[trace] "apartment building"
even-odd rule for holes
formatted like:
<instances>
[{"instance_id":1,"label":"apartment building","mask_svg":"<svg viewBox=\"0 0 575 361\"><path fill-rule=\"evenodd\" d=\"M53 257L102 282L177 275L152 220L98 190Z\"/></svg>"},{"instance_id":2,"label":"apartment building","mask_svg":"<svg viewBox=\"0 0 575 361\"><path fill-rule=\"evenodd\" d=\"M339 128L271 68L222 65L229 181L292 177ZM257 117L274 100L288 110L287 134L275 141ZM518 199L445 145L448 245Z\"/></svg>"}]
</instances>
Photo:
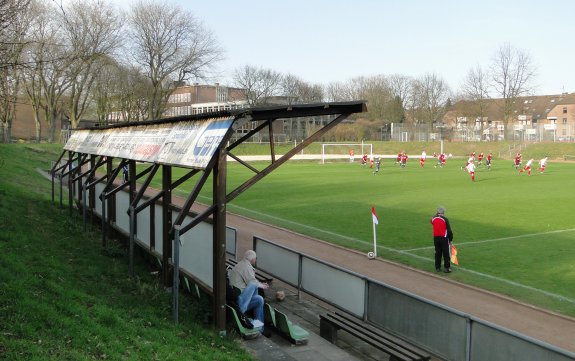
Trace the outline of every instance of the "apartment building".
<instances>
[{"instance_id":1,"label":"apartment building","mask_svg":"<svg viewBox=\"0 0 575 361\"><path fill-rule=\"evenodd\" d=\"M556 95L530 96L517 98L513 103L513 116L508 125L508 140L514 140L539 141L543 140L562 141L575 141L575 94L564 93ZM448 110L443 118L443 122L446 126L462 136L466 140L501 140L505 139L504 104L503 99L489 99L482 102L465 100L457 102Z\"/></svg>"}]
</instances>

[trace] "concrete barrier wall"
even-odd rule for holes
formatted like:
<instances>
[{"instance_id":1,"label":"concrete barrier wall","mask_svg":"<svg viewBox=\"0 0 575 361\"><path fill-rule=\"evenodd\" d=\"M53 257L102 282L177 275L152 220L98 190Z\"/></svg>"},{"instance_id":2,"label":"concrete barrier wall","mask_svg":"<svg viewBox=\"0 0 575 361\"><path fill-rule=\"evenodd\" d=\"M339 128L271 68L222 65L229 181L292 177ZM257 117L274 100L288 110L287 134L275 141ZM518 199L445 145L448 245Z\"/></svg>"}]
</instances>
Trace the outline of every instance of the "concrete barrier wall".
<instances>
[{"instance_id":1,"label":"concrete barrier wall","mask_svg":"<svg viewBox=\"0 0 575 361\"><path fill-rule=\"evenodd\" d=\"M344 310L361 318L365 315L364 301L366 294L365 279L323 262L306 257L302 257L302 263L301 284L304 291L311 293L332 304L336 305Z\"/></svg>"},{"instance_id":2,"label":"concrete barrier wall","mask_svg":"<svg viewBox=\"0 0 575 361\"><path fill-rule=\"evenodd\" d=\"M467 319L465 315L454 310L443 307L424 299L401 291L381 283L370 281L369 286L368 311L367 320L380 328L388 330L430 350L435 354L449 360L465 360L467 341Z\"/></svg>"},{"instance_id":3,"label":"concrete barrier wall","mask_svg":"<svg viewBox=\"0 0 575 361\"><path fill-rule=\"evenodd\" d=\"M253 240L254 248L258 254L257 267L267 273L340 309L355 315L374 325L403 338L443 359L456 361L513 360L521 361L528 360L563 361L574 360L575 354L516 332L501 327L407 292L371 279L288 248L272 241L255 236ZM296 276L295 269L300 270Z\"/></svg>"},{"instance_id":4,"label":"concrete barrier wall","mask_svg":"<svg viewBox=\"0 0 575 361\"><path fill-rule=\"evenodd\" d=\"M277 247L271 243L261 242L254 246L257 251L258 256L256 261L258 268L264 269L269 274L295 287L299 287L300 265L300 256L296 253L284 248Z\"/></svg>"},{"instance_id":5,"label":"concrete barrier wall","mask_svg":"<svg viewBox=\"0 0 575 361\"><path fill-rule=\"evenodd\" d=\"M297 252L258 237L254 237L254 249L258 253L257 267L262 270L300 289L336 306L341 309L362 318L365 316L366 278L339 267L301 254ZM288 275L288 279L284 279L284 272Z\"/></svg>"},{"instance_id":6,"label":"concrete barrier wall","mask_svg":"<svg viewBox=\"0 0 575 361\"><path fill-rule=\"evenodd\" d=\"M529 360L562 361L575 360L575 354L566 352L537 340L521 335L521 337L514 333L501 329L496 326L481 322L473 322L472 333L470 359L471 361L494 360L499 360L520 361Z\"/></svg>"}]
</instances>

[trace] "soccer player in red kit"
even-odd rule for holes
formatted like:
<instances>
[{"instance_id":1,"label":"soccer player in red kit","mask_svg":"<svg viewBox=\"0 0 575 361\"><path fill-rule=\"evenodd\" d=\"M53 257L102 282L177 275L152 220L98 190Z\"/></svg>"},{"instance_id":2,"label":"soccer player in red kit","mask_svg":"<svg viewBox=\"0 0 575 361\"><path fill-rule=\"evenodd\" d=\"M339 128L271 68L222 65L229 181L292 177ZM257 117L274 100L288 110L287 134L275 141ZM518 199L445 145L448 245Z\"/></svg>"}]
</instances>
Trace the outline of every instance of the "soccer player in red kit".
<instances>
[{"instance_id":1,"label":"soccer player in red kit","mask_svg":"<svg viewBox=\"0 0 575 361\"><path fill-rule=\"evenodd\" d=\"M443 168L446 162L446 157L445 153L441 153L440 155L439 153L438 161L437 165L435 167L438 165Z\"/></svg>"},{"instance_id":2,"label":"soccer player in red kit","mask_svg":"<svg viewBox=\"0 0 575 361\"><path fill-rule=\"evenodd\" d=\"M491 168L492 154L493 153L489 153L487 157L486 163L486 167L489 169Z\"/></svg>"},{"instance_id":3,"label":"soccer player in red kit","mask_svg":"<svg viewBox=\"0 0 575 361\"><path fill-rule=\"evenodd\" d=\"M519 153L517 153L514 159L514 165L517 170L521 165L521 154Z\"/></svg>"},{"instance_id":4,"label":"soccer player in red kit","mask_svg":"<svg viewBox=\"0 0 575 361\"><path fill-rule=\"evenodd\" d=\"M484 153L482 151L478 156L478 165L482 165L482 161L484 157Z\"/></svg>"},{"instance_id":5,"label":"soccer player in red kit","mask_svg":"<svg viewBox=\"0 0 575 361\"><path fill-rule=\"evenodd\" d=\"M405 167L407 162L408 156L404 151L401 156L400 165L401 167Z\"/></svg>"}]
</instances>

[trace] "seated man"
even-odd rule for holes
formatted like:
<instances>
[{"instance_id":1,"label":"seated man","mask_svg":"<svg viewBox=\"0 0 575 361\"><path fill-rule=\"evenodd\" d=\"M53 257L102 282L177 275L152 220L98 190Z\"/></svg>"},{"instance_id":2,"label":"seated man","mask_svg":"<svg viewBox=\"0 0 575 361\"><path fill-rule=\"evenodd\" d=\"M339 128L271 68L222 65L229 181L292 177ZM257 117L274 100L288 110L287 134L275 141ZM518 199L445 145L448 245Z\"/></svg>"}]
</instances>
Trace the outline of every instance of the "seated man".
<instances>
[{"instance_id":1,"label":"seated man","mask_svg":"<svg viewBox=\"0 0 575 361\"><path fill-rule=\"evenodd\" d=\"M236 264L230 271L229 276L231 286L235 287L241 291L237 299L237 303L242 313L245 313L250 310L254 310L255 318L263 323L264 321L264 312L263 308L264 304L264 298L258 294L258 289L268 289L268 283L260 283L255 276L255 271L253 266L256 260L256 253L252 250L247 250L243 259ZM262 328L262 333L267 336L269 335L263 332L263 326Z\"/></svg>"}]
</instances>

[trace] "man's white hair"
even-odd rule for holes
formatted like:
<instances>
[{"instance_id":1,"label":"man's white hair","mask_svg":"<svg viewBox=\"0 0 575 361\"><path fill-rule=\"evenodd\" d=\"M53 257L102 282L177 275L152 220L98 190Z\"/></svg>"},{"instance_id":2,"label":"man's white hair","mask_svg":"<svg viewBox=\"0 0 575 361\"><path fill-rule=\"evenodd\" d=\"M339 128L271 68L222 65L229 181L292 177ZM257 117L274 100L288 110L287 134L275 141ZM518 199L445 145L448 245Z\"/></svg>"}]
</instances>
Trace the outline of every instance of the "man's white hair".
<instances>
[{"instance_id":1,"label":"man's white hair","mask_svg":"<svg viewBox=\"0 0 575 361\"><path fill-rule=\"evenodd\" d=\"M244 258L249 261L251 262L252 260L256 259L256 252L252 250L247 250L245 253Z\"/></svg>"},{"instance_id":2,"label":"man's white hair","mask_svg":"<svg viewBox=\"0 0 575 361\"><path fill-rule=\"evenodd\" d=\"M437 208L437 213L440 214L445 214L445 208L441 206Z\"/></svg>"}]
</instances>

